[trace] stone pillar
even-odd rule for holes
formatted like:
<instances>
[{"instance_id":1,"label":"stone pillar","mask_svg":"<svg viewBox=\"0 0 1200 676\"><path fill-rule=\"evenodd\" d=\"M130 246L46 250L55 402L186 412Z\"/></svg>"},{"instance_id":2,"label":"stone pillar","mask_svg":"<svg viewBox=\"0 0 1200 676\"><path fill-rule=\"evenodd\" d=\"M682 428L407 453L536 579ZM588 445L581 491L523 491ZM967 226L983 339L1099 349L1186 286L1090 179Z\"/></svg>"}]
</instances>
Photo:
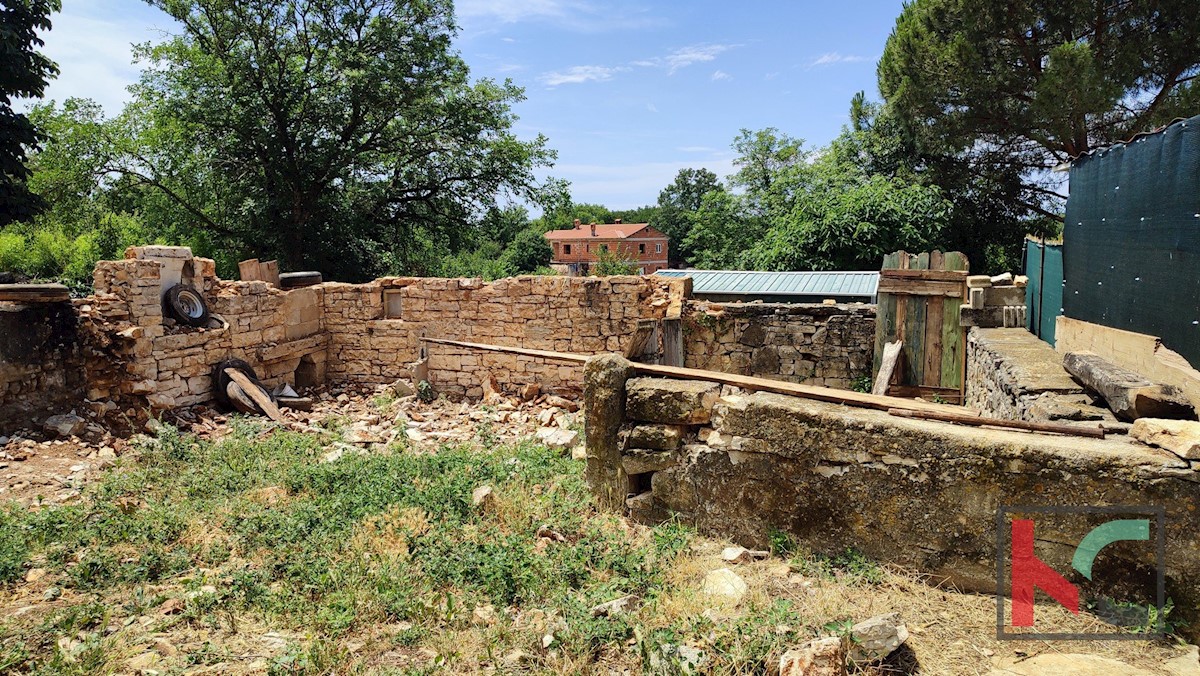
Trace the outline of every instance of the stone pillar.
<instances>
[{"instance_id":1,"label":"stone pillar","mask_svg":"<svg viewBox=\"0 0 1200 676\"><path fill-rule=\"evenodd\" d=\"M628 479L622 467L618 435L625 418L626 392L626 381L632 373L632 363L618 355L608 354L590 357L585 364L585 387L584 398L586 446L586 479L590 489L597 498L602 509L623 510L626 496L629 491Z\"/></svg>"}]
</instances>

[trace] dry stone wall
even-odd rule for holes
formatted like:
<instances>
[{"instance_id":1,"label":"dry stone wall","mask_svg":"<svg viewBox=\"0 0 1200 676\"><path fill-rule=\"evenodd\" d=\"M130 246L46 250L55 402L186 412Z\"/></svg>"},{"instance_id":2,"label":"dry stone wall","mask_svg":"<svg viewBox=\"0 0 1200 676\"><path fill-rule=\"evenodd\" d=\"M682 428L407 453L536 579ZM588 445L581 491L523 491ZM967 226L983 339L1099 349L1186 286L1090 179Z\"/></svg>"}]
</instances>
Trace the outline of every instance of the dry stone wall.
<instances>
[{"instance_id":1,"label":"dry stone wall","mask_svg":"<svg viewBox=\"0 0 1200 676\"><path fill-rule=\"evenodd\" d=\"M895 417L881 411L855 408L768 393L744 393L716 383L630 376L630 365L615 355L588 360L585 405L589 484L603 504L623 510L644 523L676 518L751 548L765 548L772 530L787 532L810 551L834 555L853 547L873 560L911 567L969 590L994 591L997 508L1006 505L1162 505L1166 511L1167 595L1194 617L1200 605L1200 517L1193 507L1200 494L1198 463L1118 437L1101 440L977 428ZM1153 599L1155 578L1145 565L1145 549L1115 548L1089 589L1122 598ZM1070 521L1055 524L1056 533L1038 541L1037 555L1066 575L1075 546L1096 523Z\"/></svg>"},{"instance_id":2,"label":"dry stone wall","mask_svg":"<svg viewBox=\"0 0 1200 676\"><path fill-rule=\"evenodd\" d=\"M849 390L856 379L871 375L875 336L875 306L860 304L823 305L814 304L714 303L692 301L687 304L684 316L685 365L694 368L757 376Z\"/></svg>"},{"instance_id":3,"label":"dry stone wall","mask_svg":"<svg viewBox=\"0 0 1200 676\"><path fill-rule=\"evenodd\" d=\"M20 303L0 302L0 432L23 428L37 429L39 421L50 415L65 412L83 400L84 388L83 356L76 315L69 302L43 303Z\"/></svg>"},{"instance_id":4,"label":"dry stone wall","mask_svg":"<svg viewBox=\"0 0 1200 676\"><path fill-rule=\"evenodd\" d=\"M1115 425L1116 418L1083 389L1062 366L1062 357L1051 346L1023 328L986 328L973 327L967 336L967 378L964 404L989 417L1036 422L1061 420L1068 421L1105 421L1106 425Z\"/></svg>"}]
</instances>

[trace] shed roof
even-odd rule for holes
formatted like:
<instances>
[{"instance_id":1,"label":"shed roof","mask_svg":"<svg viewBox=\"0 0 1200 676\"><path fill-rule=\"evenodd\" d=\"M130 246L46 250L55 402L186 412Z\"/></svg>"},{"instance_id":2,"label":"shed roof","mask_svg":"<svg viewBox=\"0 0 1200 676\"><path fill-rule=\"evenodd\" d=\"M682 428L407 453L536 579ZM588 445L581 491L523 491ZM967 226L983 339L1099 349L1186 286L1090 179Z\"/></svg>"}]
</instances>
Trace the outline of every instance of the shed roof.
<instances>
[{"instance_id":1,"label":"shed roof","mask_svg":"<svg viewBox=\"0 0 1200 676\"><path fill-rule=\"evenodd\" d=\"M876 271L816 271L782 272L707 270L661 270L655 273L662 276L677 277L691 276L693 280L693 294L720 294L758 296L819 296L825 298L875 296L880 274Z\"/></svg>"},{"instance_id":2,"label":"shed roof","mask_svg":"<svg viewBox=\"0 0 1200 676\"><path fill-rule=\"evenodd\" d=\"M648 227L649 223L634 224L630 223L615 223L611 224L595 224L595 239L622 239L633 235ZM583 224L572 229L560 230L551 230L546 233L546 238L550 240L561 240L592 239L592 224Z\"/></svg>"}]
</instances>

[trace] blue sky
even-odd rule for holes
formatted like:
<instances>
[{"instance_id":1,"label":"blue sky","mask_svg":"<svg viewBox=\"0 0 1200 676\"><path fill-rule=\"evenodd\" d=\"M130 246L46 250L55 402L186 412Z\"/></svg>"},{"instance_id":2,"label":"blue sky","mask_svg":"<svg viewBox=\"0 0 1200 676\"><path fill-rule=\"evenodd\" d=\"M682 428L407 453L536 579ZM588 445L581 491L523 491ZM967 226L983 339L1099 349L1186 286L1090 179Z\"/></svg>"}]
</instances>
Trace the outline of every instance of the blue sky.
<instances>
[{"instance_id":1,"label":"blue sky","mask_svg":"<svg viewBox=\"0 0 1200 676\"><path fill-rule=\"evenodd\" d=\"M846 123L850 97L860 89L877 99L875 65L902 5L901 0L857 0L853 2L784 1L749 3L710 0L659 2L631 0L461 0L456 4L461 31L456 44L476 77L510 78L526 89L527 100L517 106L519 134L528 137L544 132L560 156L551 174L571 181L573 199L623 209L652 203L681 167L706 167L722 176L732 172L730 143L740 128L776 127L815 146L826 144ZM60 100L73 95L94 98L113 115L127 98L125 87L137 78L139 66L132 64L130 44L157 40L176 29L172 21L140 0L65 0L44 49L63 69L47 96Z\"/></svg>"}]
</instances>

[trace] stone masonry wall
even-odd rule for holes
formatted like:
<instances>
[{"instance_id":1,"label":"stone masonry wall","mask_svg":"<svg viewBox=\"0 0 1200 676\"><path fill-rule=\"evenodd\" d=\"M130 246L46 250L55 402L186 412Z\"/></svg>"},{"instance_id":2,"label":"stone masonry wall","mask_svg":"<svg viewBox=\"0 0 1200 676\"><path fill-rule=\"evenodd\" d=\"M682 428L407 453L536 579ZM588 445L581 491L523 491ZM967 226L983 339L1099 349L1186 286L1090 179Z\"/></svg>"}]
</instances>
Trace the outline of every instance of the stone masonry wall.
<instances>
[{"instance_id":1,"label":"stone masonry wall","mask_svg":"<svg viewBox=\"0 0 1200 676\"><path fill-rule=\"evenodd\" d=\"M20 303L0 302L0 432L23 428L36 428L39 421L47 416L68 411L83 399L84 381L83 360L76 316L70 302L40 303Z\"/></svg>"},{"instance_id":2,"label":"stone masonry wall","mask_svg":"<svg viewBox=\"0 0 1200 676\"><path fill-rule=\"evenodd\" d=\"M485 283L478 279L384 278L369 284L325 284L325 320L330 336L328 377L355 382L378 383L393 381L398 365L427 357L429 378L436 390L452 396L481 397L481 379L490 373L507 389L535 382L548 389L570 385L577 388L581 380L580 368L517 355L489 353L427 343L423 354L421 337L447 339L582 354L624 350L640 319L662 319L673 297L679 303L682 286L677 280L640 276L596 278L522 276ZM384 296L391 298L391 311L385 307Z\"/></svg>"},{"instance_id":3,"label":"stone masonry wall","mask_svg":"<svg viewBox=\"0 0 1200 676\"><path fill-rule=\"evenodd\" d=\"M1062 357L1050 346L1023 328L985 328L973 327L967 336L967 374L965 405L989 417L1036 422L1059 420L1092 420L1115 424L1117 419L1102 405L1096 406L1094 401L1062 366Z\"/></svg>"},{"instance_id":4,"label":"stone masonry wall","mask_svg":"<svg viewBox=\"0 0 1200 676\"><path fill-rule=\"evenodd\" d=\"M817 304L716 303L693 301L686 305L684 337L687 367L771 378L850 390L854 380L871 374L875 335L875 306L860 304L825 305Z\"/></svg>"},{"instance_id":5,"label":"stone masonry wall","mask_svg":"<svg viewBox=\"0 0 1200 676\"><path fill-rule=\"evenodd\" d=\"M1200 494L1198 463L1115 436L1105 440L1034 434L893 417L882 411L861 409L767 393L741 393L711 382L631 377L630 364L614 355L588 360L585 405L589 484L604 505L622 507L637 519L648 523L674 517L749 547L764 547L773 528L787 532L813 552L834 555L852 546L874 560L915 568L968 590L994 591L997 508L1003 505L1164 505L1167 595L1192 618L1200 608L1200 517L1193 507ZM1040 526L1036 555L1089 591L1145 600L1154 587L1152 550L1125 542L1106 551L1093 583L1070 572L1074 545L1096 524L1084 518Z\"/></svg>"}]
</instances>

